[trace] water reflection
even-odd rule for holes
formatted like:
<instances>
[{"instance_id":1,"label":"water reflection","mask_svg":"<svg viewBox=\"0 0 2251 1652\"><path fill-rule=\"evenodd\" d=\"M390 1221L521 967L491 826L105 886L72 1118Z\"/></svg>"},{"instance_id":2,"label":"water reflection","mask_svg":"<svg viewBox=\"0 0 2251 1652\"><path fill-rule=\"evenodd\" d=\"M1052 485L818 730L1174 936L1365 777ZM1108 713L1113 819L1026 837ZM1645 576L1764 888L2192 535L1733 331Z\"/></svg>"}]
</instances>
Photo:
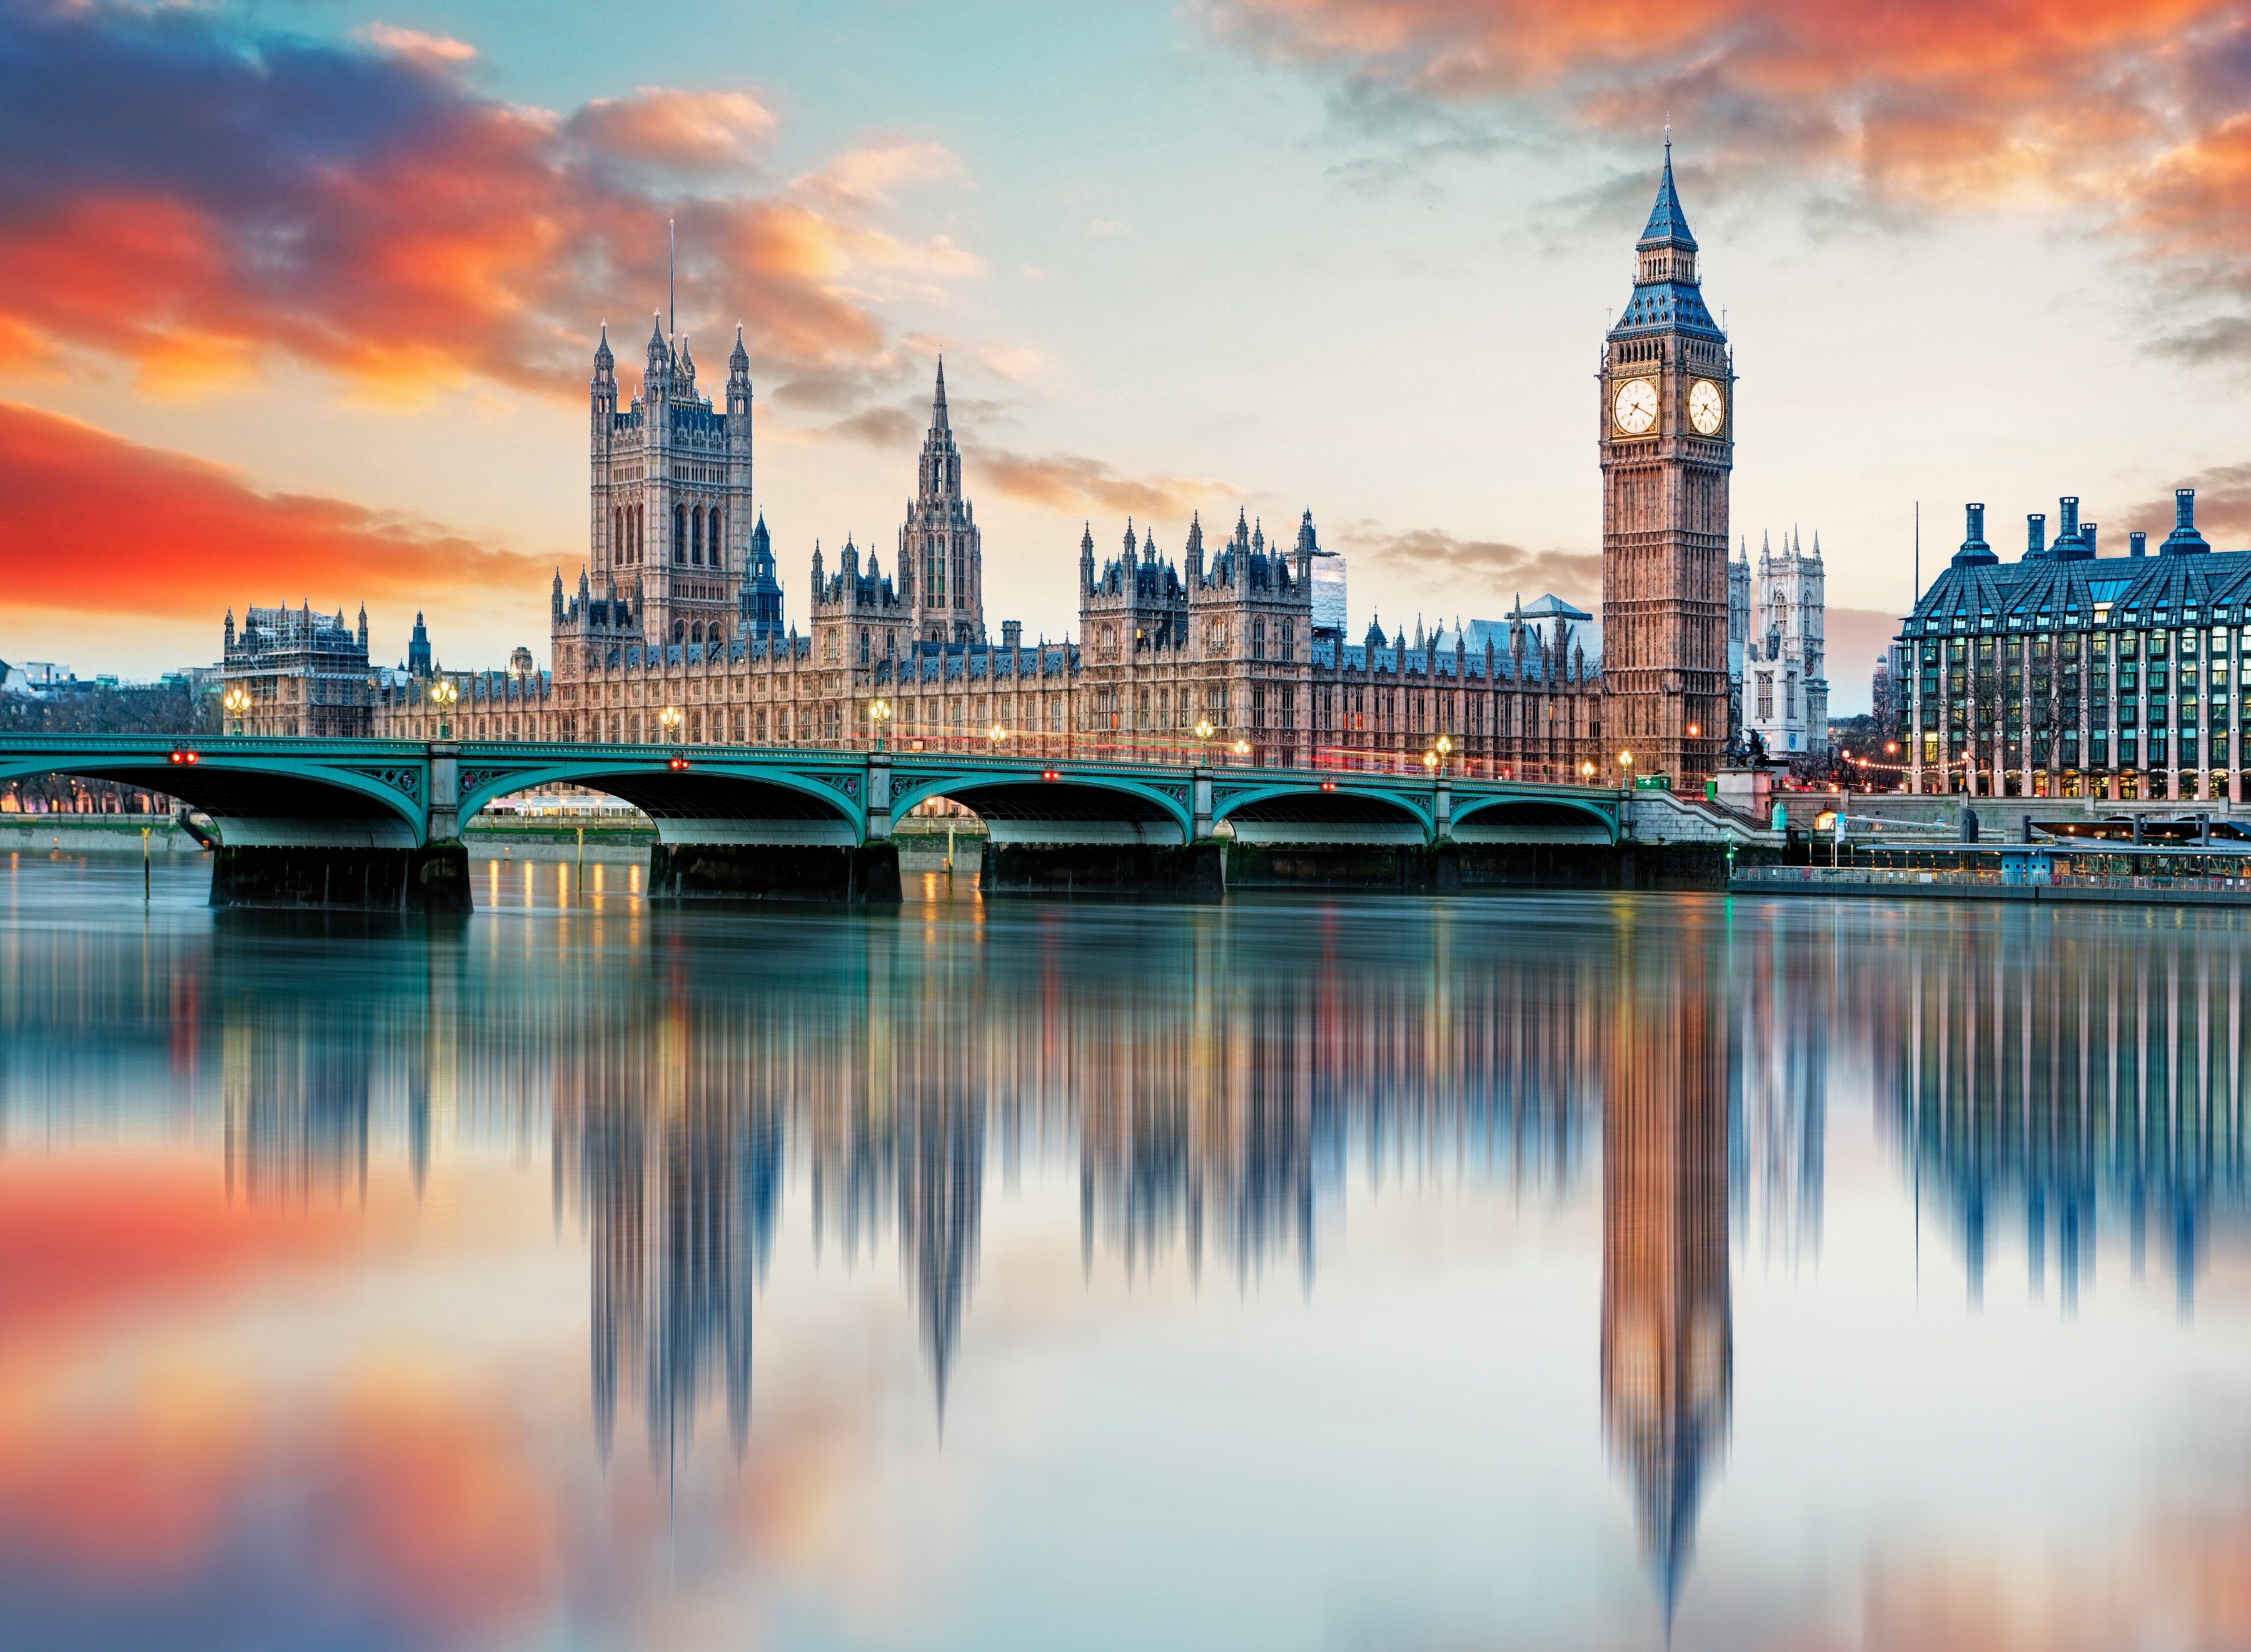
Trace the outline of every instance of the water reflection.
<instances>
[{"instance_id":1,"label":"water reflection","mask_svg":"<svg viewBox=\"0 0 2251 1652\"><path fill-rule=\"evenodd\" d=\"M1681 1611L1699 1545L1742 1472L1722 1467L1756 1413L1744 1277L1818 1275L1830 1234L1835 1095L1860 1083L1901 1222L1927 1221L1976 1307L1998 1233L2022 1231L2032 1285L2074 1304L2095 1290L2097 1253L2154 1246L2184 1306L2219 1259L2245 1255L2243 926L2222 913L2157 923L2146 915L1579 899L1155 910L914 904L894 914L651 913L639 904L498 910L454 930L245 920L173 907L22 910L0 940L0 1138L13 1158L113 1140L184 1143L214 1166L240 1210L362 1210L387 1171L426 1193L450 1162L502 1162L549 1179L555 1225L585 1253L588 1463L683 1475L697 1458L737 1475L774 1435L769 1337L809 1335L804 1317L768 1327L772 1274L793 1232L808 1238L824 1281L895 1268L904 1287L883 1306L919 1349L917 1420L934 1441L993 1371L1008 1330L979 1300L981 1255L1022 1189L1061 1185L1076 1210L1075 1289L1312 1301L1386 1202L1464 1200L1523 1225L1584 1215L1600 1252L1573 1301L1589 1336L1567 1384L1600 1413L1574 1443L1634 1539L1658 1616ZM534 902L567 892L528 867L499 881Z\"/></svg>"},{"instance_id":2,"label":"water reflection","mask_svg":"<svg viewBox=\"0 0 2251 1652\"><path fill-rule=\"evenodd\" d=\"M1998 1228L2020 1224L2030 1290L2042 1295L2052 1259L2060 1302L2068 1310L2093 1282L2101 1229L2123 1228L2137 1270L2153 1238L2185 1313L2215 1225L2241 1232L2247 1208L2242 946L2235 926L2193 914L2112 913L2079 927L2068 946L2055 946L2023 918L1966 930L1958 946L1904 953L1902 974L1876 1007L1898 1036L1874 1040L1884 1120L1921 1192L1957 1234L1973 1298L1983 1290Z\"/></svg>"},{"instance_id":3,"label":"water reflection","mask_svg":"<svg viewBox=\"0 0 2251 1652\"><path fill-rule=\"evenodd\" d=\"M1670 1621L1685 1578L1707 1475L1725 1446L1732 1392L1733 1354L1728 1267L1728 1109L1734 1050L1723 948L1708 920L1649 947L1631 927L1621 926L1622 977L1608 1017L1603 1119L1602 1397L1607 1441L1631 1482L1640 1543Z\"/></svg>"}]
</instances>

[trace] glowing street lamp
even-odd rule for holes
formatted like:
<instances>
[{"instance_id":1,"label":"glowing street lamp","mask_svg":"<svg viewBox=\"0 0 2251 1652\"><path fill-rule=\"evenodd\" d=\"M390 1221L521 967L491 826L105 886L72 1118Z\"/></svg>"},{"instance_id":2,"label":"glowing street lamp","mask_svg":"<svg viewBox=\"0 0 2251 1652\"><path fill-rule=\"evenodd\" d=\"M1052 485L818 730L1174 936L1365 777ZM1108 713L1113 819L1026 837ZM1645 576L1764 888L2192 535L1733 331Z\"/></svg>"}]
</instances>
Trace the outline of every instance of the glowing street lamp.
<instances>
[{"instance_id":1,"label":"glowing street lamp","mask_svg":"<svg viewBox=\"0 0 2251 1652\"><path fill-rule=\"evenodd\" d=\"M987 731L987 739L995 751L1008 737L1008 731L996 720Z\"/></svg>"},{"instance_id":2,"label":"glowing street lamp","mask_svg":"<svg viewBox=\"0 0 2251 1652\"><path fill-rule=\"evenodd\" d=\"M1624 781L1631 782L1634 757L1631 749L1624 749L1618 753L1617 762L1622 771Z\"/></svg>"},{"instance_id":3,"label":"glowing street lamp","mask_svg":"<svg viewBox=\"0 0 2251 1652\"><path fill-rule=\"evenodd\" d=\"M663 729L667 743L676 742L678 731L683 720L683 714L678 706L668 705L659 712L659 720Z\"/></svg>"},{"instance_id":4,"label":"glowing street lamp","mask_svg":"<svg viewBox=\"0 0 2251 1652\"><path fill-rule=\"evenodd\" d=\"M244 733L244 720L251 702L251 696L246 688L238 684L228 688L223 696L223 705L226 715L233 719L233 732L238 737Z\"/></svg>"},{"instance_id":5,"label":"glowing street lamp","mask_svg":"<svg viewBox=\"0 0 2251 1652\"><path fill-rule=\"evenodd\" d=\"M882 750L886 725L894 715L893 709L886 698L878 698L869 702L866 709L874 749Z\"/></svg>"},{"instance_id":6,"label":"glowing street lamp","mask_svg":"<svg viewBox=\"0 0 2251 1652\"><path fill-rule=\"evenodd\" d=\"M439 738L442 740L450 739L449 714L451 707L457 703L459 697L458 686L449 679L441 678L433 683L428 693L431 702L437 706L440 721Z\"/></svg>"},{"instance_id":7,"label":"glowing street lamp","mask_svg":"<svg viewBox=\"0 0 2251 1652\"><path fill-rule=\"evenodd\" d=\"M1427 749L1423 755L1423 760L1427 772L1432 774L1436 774L1439 760L1438 755L1435 749Z\"/></svg>"},{"instance_id":8,"label":"glowing street lamp","mask_svg":"<svg viewBox=\"0 0 2251 1652\"><path fill-rule=\"evenodd\" d=\"M1580 766L1580 771L1585 782L1591 784L1596 773L1596 766L1592 760L1585 760Z\"/></svg>"},{"instance_id":9,"label":"glowing street lamp","mask_svg":"<svg viewBox=\"0 0 2251 1652\"><path fill-rule=\"evenodd\" d=\"M1438 772L1442 774L1449 771L1451 757L1455 748L1450 736L1441 734L1434 744Z\"/></svg>"}]
</instances>

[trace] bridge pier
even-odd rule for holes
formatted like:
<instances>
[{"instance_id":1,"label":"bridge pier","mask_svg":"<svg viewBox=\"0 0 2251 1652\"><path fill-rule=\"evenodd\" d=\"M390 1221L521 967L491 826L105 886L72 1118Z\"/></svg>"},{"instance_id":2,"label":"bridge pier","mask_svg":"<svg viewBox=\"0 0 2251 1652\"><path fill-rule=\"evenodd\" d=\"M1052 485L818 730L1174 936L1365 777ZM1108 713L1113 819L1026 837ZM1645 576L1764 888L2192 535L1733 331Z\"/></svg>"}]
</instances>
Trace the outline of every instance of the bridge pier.
<instances>
[{"instance_id":1,"label":"bridge pier","mask_svg":"<svg viewBox=\"0 0 2251 1652\"><path fill-rule=\"evenodd\" d=\"M980 884L982 892L1114 896L1153 896L1201 903L1223 899L1226 879L1224 848L1215 841L1188 844L987 843Z\"/></svg>"},{"instance_id":2,"label":"bridge pier","mask_svg":"<svg viewBox=\"0 0 2251 1652\"><path fill-rule=\"evenodd\" d=\"M901 897L897 842L886 839L854 846L808 845L656 843L651 847L648 890L651 899L709 899L896 903Z\"/></svg>"},{"instance_id":3,"label":"bridge pier","mask_svg":"<svg viewBox=\"0 0 2251 1652\"><path fill-rule=\"evenodd\" d=\"M406 849L353 846L219 846L214 849L210 904L216 907L316 908L418 913L434 916L468 913L472 908L468 856L464 845L455 841Z\"/></svg>"}]
</instances>

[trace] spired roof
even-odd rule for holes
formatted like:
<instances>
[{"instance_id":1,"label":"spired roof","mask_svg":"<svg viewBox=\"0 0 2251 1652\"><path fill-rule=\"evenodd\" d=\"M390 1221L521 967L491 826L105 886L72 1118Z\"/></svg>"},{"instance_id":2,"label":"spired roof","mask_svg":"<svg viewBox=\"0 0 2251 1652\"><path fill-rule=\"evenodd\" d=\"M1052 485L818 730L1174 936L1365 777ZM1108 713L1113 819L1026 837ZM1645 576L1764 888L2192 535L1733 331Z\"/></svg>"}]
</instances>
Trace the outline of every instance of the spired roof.
<instances>
[{"instance_id":1,"label":"spired roof","mask_svg":"<svg viewBox=\"0 0 2251 1652\"><path fill-rule=\"evenodd\" d=\"M1668 132L1659 191L1648 220L1638 246L1672 246L1694 251L1699 246L1690 231L1677 191L1671 158L1672 142Z\"/></svg>"},{"instance_id":2,"label":"spired roof","mask_svg":"<svg viewBox=\"0 0 2251 1652\"><path fill-rule=\"evenodd\" d=\"M1636 286L1625 309L1608 336L1614 338L1655 333L1685 333L1722 343L1725 339L1702 298L1695 269L1697 243L1688 229L1675 185L1668 135L1659 189L1647 225L1637 246L1639 267Z\"/></svg>"}]
</instances>

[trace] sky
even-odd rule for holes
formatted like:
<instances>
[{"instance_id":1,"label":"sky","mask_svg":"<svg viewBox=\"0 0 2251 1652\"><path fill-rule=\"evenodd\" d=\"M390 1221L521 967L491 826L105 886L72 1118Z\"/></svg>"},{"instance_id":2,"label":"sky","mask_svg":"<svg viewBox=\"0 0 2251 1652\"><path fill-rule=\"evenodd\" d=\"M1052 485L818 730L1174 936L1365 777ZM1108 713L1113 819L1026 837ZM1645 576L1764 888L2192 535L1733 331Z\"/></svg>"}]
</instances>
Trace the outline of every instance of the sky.
<instances>
[{"instance_id":1,"label":"sky","mask_svg":"<svg viewBox=\"0 0 2251 1652\"><path fill-rule=\"evenodd\" d=\"M715 381L739 323L757 384L757 496L800 623L812 549L853 538L891 564L939 353L985 548L987 621L1069 634L1082 522L1107 552L1132 524L1176 555L1192 512L1290 531L1302 510L1349 562L1352 629L1501 614L1517 593L1599 599L1596 357L1631 277L1670 118L1681 193L1739 370L1732 522L1749 549L1795 528L1825 554L1832 711L1866 709L1870 667L1914 591L1918 510L1926 574L1960 541L1963 503L1986 502L2004 548L2020 517L2074 493L2114 552L2130 528L2169 528L2172 488L2198 487L2200 524L2222 549L2251 540L2251 3L2199 0L1906 0L1850 8L1776 0L1125 0L1097 6L863 0L0 0L0 480L8 500L0 656L137 677L214 658L224 611L284 602L369 614L376 657L397 659L419 609L447 666L499 666L519 642L544 659L548 580L586 560L586 378L606 321L628 382L666 287L666 223L677 222L678 326Z\"/></svg>"}]
</instances>

